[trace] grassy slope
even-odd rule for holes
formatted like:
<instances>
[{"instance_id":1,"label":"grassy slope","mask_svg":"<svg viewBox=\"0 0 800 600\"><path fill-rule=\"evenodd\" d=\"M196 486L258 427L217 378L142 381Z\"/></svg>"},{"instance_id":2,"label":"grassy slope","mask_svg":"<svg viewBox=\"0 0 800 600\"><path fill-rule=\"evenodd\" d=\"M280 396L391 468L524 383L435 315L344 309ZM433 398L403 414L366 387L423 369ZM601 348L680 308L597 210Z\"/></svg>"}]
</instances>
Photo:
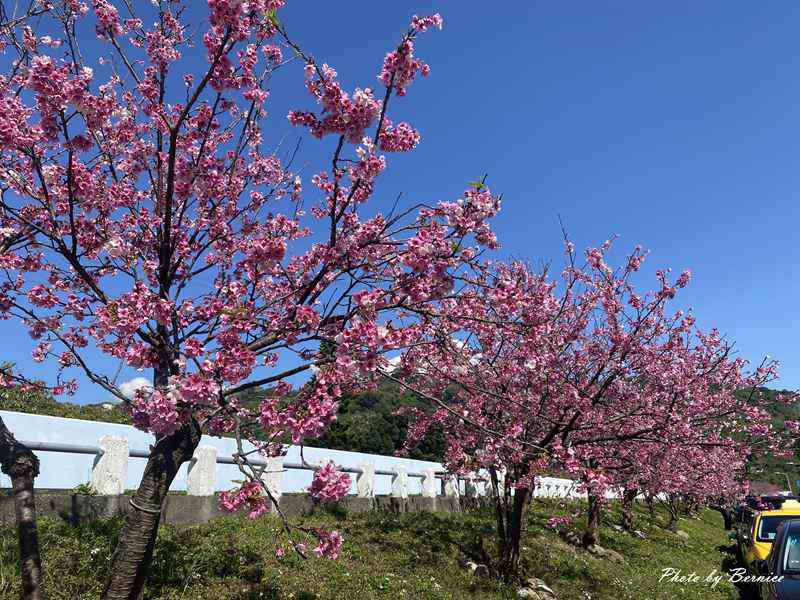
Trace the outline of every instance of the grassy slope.
<instances>
[{"instance_id":1,"label":"grassy slope","mask_svg":"<svg viewBox=\"0 0 800 600\"><path fill-rule=\"evenodd\" d=\"M144 598L238 600L256 598L306 600L396 598L425 599L515 599L515 587L476 578L458 566L458 558L492 546L490 514L419 514L393 515L382 513L347 516L323 514L309 518L310 524L337 524L347 540L339 561L274 557L275 522L268 520L222 519L201 527L180 531L165 527L160 530L149 587ZM529 532L524 542L524 560L529 573L546 580L561 600L681 600L700 599L717 600L738 598L732 584L724 582L714 590L703 584L657 584L663 567L668 566L705 574L719 568L726 556L719 548L727 540L718 514L709 511L682 521L680 527L691 535L688 542L644 523L644 513L640 511L638 525L649 534L645 541L615 532L609 525L616 509L612 506L601 533L601 544L625 555L626 563L615 564L564 543L556 532L543 528L546 518L570 507L538 503L531 512ZM40 525L50 599L98 598L120 522L91 522L76 526L45 519ZM15 566L16 542L12 528L0 528L0 598L19 597L19 581Z\"/></svg>"},{"instance_id":2,"label":"grassy slope","mask_svg":"<svg viewBox=\"0 0 800 600\"><path fill-rule=\"evenodd\" d=\"M714 570L730 569L733 565L731 555L726 551L729 545L720 514L710 510L702 511L698 517L682 518L679 527L690 535L687 541L657 526L664 522L665 516L659 511L659 523L648 524L649 519L643 507L637 507L635 526L646 533L648 539L640 539L615 530L608 525L619 522L619 505L610 504L600 534L600 545L617 551L626 558L623 564L614 563L569 546L552 534L541 535L548 514L558 514L558 509L535 511L530 526L531 538L526 543L530 548L526 556L540 556L529 564L529 572L549 582L560 598L594 600L733 600L739 598L738 591L726 578L714 588L702 583L683 584L659 582L664 567L682 569L683 574L695 572L703 578ZM578 520L571 528L578 534L583 520ZM541 550L533 553L533 544Z\"/></svg>"}]
</instances>

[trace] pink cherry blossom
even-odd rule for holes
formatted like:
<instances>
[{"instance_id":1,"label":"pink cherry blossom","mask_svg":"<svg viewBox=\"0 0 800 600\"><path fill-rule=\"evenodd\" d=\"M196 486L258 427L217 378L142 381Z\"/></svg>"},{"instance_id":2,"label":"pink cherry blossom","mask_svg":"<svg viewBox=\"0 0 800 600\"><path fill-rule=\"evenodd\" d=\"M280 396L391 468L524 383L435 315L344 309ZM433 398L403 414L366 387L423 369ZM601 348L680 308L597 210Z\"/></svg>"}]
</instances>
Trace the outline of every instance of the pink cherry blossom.
<instances>
[{"instance_id":1,"label":"pink cherry blossom","mask_svg":"<svg viewBox=\"0 0 800 600\"><path fill-rule=\"evenodd\" d=\"M238 490L225 492L221 492L219 496L219 505L220 509L228 512L235 512L244 506L248 511L248 518L255 519L269 512L270 505L268 500L263 494L260 484L253 482L249 482L242 485Z\"/></svg>"},{"instance_id":2,"label":"pink cherry blossom","mask_svg":"<svg viewBox=\"0 0 800 600\"><path fill-rule=\"evenodd\" d=\"M323 502L335 502L341 500L349 491L351 484L351 479L348 474L341 472L337 472L335 466L332 462L327 462L324 466L315 472L311 485L308 489L310 493L314 498Z\"/></svg>"},{"instance_id":3,"label":"pink cherry blossom","mask_svg":"<svg viewBox=\"0 0 800 600\"><path fill-rule=\"evenodd\" d=\"M320 529L314 532L318 540L318 544L313 551L316 556L321 557L325 557L333 560L337 559L344 540L339 531L328 531Z\"/></svg>"}]
</instances>

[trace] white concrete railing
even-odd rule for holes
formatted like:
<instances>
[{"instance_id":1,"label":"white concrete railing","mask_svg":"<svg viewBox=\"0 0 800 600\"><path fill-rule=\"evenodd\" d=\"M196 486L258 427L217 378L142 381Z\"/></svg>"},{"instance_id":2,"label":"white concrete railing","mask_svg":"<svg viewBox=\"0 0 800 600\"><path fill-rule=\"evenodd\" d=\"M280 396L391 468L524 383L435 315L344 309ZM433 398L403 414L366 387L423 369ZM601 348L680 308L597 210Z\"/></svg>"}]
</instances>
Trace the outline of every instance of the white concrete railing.
<instances>
[{"instance_id":1,"label":"white concrete railing","mask_svg":"<svg viewBox=\"0 0 800 600\"><path fill-rule=\"evenodd\" d=\"M124 492L130 458L147 458L150 451L130 449L127 438L110 435L100 437L96 446L56 442L19 440L33 451L82 455L92 455L94 459L89 483L94 492L101 495L118 495ZM460 481L464 481L464 496L478 497L477 475L471 478L457 478L444 472L429 468L421 472L409 472L405 465L395 465L392 470L377 469L374 463L363 463L356 468L337 466L337 470L357 475L357 497L375 497L375 475L391 476L391 495L397 498L408 499L408 478L421 478L422 497L437 497L437 487L441 487L443 495L455 497L461 496ZM199 445L187 467L186 490L188 495L201 496L212 496L216 489L217 467L222 464L237 465L236 456L218 456L218 449L209 445ZM286 462L282 456L268 458L256 457L247 458L251 466L263 468L262 477L273 496L279 498L283 491L282 474L289 469L315 471L330 460L324 459L318 464ZM436 485L436 479L441 479L441 486Z\"/></svg>"},{"instance_id":2,"label":"white concrete railing","mask_svg":"<svg viewBox=\"0 0 800 600\"><path fill-rule=\"evenodd\" d=\"M39 488L70 489L88 482L99 495L115 495L137 487L154 437L127 425L0 411L0 415L14 434L36 452L41 462L40 474L36 483ZM485 495L491 488L483 474L465 478L448 475L441 463L318 448L305 447L301 458L299 447L289 446L286 457L250 459L251 463L264 468L263 479L277 498L283 493L306 491L315 469L327 461L335 462L338 469L354 475L350 493L359 497L372 497L382 494L404 499L413 494L431 498L438 495L475 497ZM203 436L192 460L180 470L171 489L186 491L189 495L208 496L217 491L234 488L242 477L234 458L239 449L233 439ZM577 492L577 481L542 476L533 497L585 499L585 495ZM0 487L11 487L8 479L0 474ZM249 452L253 447L245 445L244 451Z\"/></svg>"}]
</instances>

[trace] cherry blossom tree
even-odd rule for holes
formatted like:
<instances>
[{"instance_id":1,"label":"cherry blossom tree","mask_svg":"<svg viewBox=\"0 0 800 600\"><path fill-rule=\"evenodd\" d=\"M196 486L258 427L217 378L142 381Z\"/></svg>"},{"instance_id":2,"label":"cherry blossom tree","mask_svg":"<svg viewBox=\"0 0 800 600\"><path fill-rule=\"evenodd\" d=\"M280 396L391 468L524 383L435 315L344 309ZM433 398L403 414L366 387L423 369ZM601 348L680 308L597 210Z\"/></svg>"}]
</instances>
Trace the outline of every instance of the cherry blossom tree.
<instances>
[{"instance_id":1,"label":"cherry blossom tree","mask_svg":"<svg viewBox=\"0 0 800 600\"><path fill-rule=\"evenodd\" d=\"M672 438L669 428L662 428L658 441L649 440L645 441L627 440L622 444L607 446L613 455L602 461L595 459L594 466L606 473L613 486L609 488L621 504L621 527L628 532L634 532L634 501L641 495L661 501L669 513L667 528L674 531L677 527L680 504L699 506L720 498L738 495L745 456L751 447L749 441L734 439L717 431L691 430L691 440L684 431ZM598 542L598 528L606 497L589 495L584 545L590 546ZM770 420L767 412L764 420Z\"/></svg>"},{"instance_id":2,"label":"cherry blossom tree","mask_svg":"<svg viewBox=\"0 0 800 600\"><path fill-rule=\"evenodd\" d=\"M644 457L636 463L636 471L629 470L618 477L628 487L637 487L649 497L658 498L668 511L667 529L676 529L681 505L686 510L706 505L718 510L728 519L726 507L747 494L747 463L755 456L791 457L791 443L796 432L797 422L787 420L782 428L773 427L773 414L764 408L769 399L763 390L752 388L741 395L738 410L719 418L702 420L693 428L691 436L683 435L662 439L655 447L649 444L640 450L629 447L621 451L635 452ZM782 393L775 396L777 402L789 405L798 401L795 393Z\"/></svg>"},{"instance_id":3,"label":"cherry blossom tree","mask_svg":"<svg viewBox=\"0 0 800 600\"><path fill-rule=\"evenodd\" d=\"M785 449L790 441L791 429L775 430L772 423L772 415L764 406L764 398L753 388L744 403L735 396L736 387L727 389L726 403L715 407L706 405L686 422L676 419L658 430L657 438L628 439L616 444L602 444L592 455L589 466L608 475L622 504L622 528L628 531L633 531L633 503L640 492L661 500L669 514L667 529L676 530L681 506L686 510L741 495L746 458L754 453L768 453L775 456L787 455ZM584 544L591 545L597 543L597 529L604 497L590 497ZM796 401L794 395L788 394L779 399L790 404ZM723 383L714 383L715 392L721 391ZM765 370L761 376L770 377Z\"/></svg>"},{"instance_id":4,"label":"cherry blossom tree","mask_svg":"<svg viewBox=\"0 0 800 600\"><path fill-rule=\"evenodd\" d=\"M747 453L755 446L753 442L728 438L724 440L717 437L717 443L688 445L678 444L661 444L647 455L647 459L640 462L637 477L641 490L659 500L667 510L668 518L665 528L676 531L682 505L685 510L704 505L716 506L722 501L735 499L744 495L742 485ZM778 431L771 433L774 440L783 440L784 436ZM779 450L770 444L772 453L779 454Z\"/></svg>"},{"instance_id":5,"label":"cherry blossom tree","mask_svg":"<svg viewBox=\"0 0 800 600\"><path fill-rule=\"evenodd\" d=\"M241 444L237 460L247 482L222 497L223 508L247 507L253 518L269 511L274 499L251 455L279 456L287 445L318 436L335 417L339 396L373 384L387 353L413 346L426 329L428 307L456 295L455 283L478 263L482 249L498 245L487 223L500 204L487 188L471 188L455 201L368 213L368 205L389 153L412 151L421 136L410 124L390 119L391 99L405 96L414 80L430 69L415 53L417 35L443 24L440 16L415 17L398 44L387 53L374 81L352 91L343 90L334 67L317 61L293 39L279 17L284 0L208 0L208 8L177 0L146 3L65 0L33 3L26 14L5 13L1 33L6 59L0 82L1 202L0 317L21 321L35 341L33 358L57 365L54 394L75 394L74 370L122 401L139 428L157 435L140 486L134 495L110 570L105 598L137 598L143 587L165 495L180 466L190 459L202 433L235 435ZM310 106L288 113L288 123L326 140L331 160L310 178L310 192L293 166L295 151L269 139L263 128L271 103L273 73L300 63ZM97 369L92 358L99 351L128 367L153 372L153 385L126 399L112 374ZM307 536L315 540L314 554L335 558L343 539L337 532L305 529L284 519L284 542L305 556ZM350 485L332 467L319 470L310 491L322 499L337 499ZM259 406L242 405L237 394L258 385L269 391ZM4 385L34 385L15 374L4 378ZM89 27L100 43L83 44ZM300 374L314 374L307 383L297 384ZM258 450L245 450L248 439Z\"/></svg>"},{"instance_id":6,"label":"cherry blossom tree","mask_svg":"<svg viewBox=\"0 0 800 600\"><path fill-rule=\"evenodd\" d=\"M446 464L459 474L487 468L494 492L498 543L498 571L508 578L516 574L525 515L538 476L555 470L569 473L589 496L588 523L584 544L595 544L603 495L615 482L616 472L630 468L634 473L648 456L674 446L678 453L688 448L716 447L745 430L766 427L763 410L756 404L740 404L732 394L737 389L759 385L775 377L776 364L767 361L748 374L745 360L734 356L731 347L718 332L702 333L690 313L667 311L668 303L691 279L688 270L671 280L669 271L658 270L655 290L640 294L632 282L646 255L638 246L616 270L606 264L611 242L587 250L582 265L568 243L568 264L558 279L519 264L489 264L478 277L468 281L458 298L443 300L438 318L430 320L426 343L419 343L403 355L403 372L388 375L429 398L438 408L433 414L415 413L416 425L410 430L409 444L413 444L433 425L443 428L447 439Z\"/></svg>"}]
</instances>

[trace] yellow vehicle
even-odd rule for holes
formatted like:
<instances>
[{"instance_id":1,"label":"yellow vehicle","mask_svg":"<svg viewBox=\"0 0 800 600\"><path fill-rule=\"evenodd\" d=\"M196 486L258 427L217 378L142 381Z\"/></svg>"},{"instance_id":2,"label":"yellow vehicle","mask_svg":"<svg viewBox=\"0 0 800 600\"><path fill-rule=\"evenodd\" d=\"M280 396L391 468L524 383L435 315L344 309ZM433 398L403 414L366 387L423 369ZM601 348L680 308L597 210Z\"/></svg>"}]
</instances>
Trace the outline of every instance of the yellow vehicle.
<instances>
[{"instance_id":1,"label":"yellow vehicle","mask_svg":"<svg viewBox=\"0 0 800 600\"><path fill-rule=\"evenodd\" d=\"M756 573L755 563L766 559L769 554L779 526L782 522L788 519L800 519L800 501L793 499L786 499L778 506L766 508L762 510L749 509L747 515L743 515L738 533L739 551L744 566L751 572Z\"/></svg>"}]
</instances>

